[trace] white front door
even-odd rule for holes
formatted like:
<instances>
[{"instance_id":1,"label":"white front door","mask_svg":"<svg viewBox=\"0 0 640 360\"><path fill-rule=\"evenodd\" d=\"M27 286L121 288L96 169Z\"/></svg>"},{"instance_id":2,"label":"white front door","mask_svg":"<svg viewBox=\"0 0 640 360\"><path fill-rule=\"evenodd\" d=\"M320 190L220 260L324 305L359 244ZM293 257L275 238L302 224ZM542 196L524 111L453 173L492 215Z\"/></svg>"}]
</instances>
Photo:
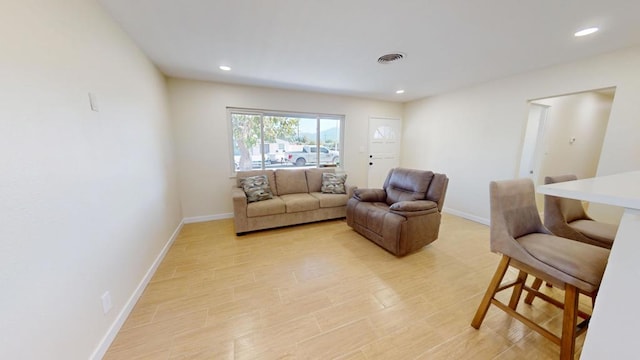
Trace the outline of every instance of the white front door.
<instances>
[{"instance_id":1,"label":"white front door","mask_svg":"<svg viewBox=\"0 0 640 360\"><path fill-rule=\"evenodd\" d=\"M387 176L390 169L399 166L399 161L401 141L401 120L397 119L373 118L369 118L369 154L368 159L369 163L368 180L368 188L381 188Z\"/></svg>"}]
</instances>

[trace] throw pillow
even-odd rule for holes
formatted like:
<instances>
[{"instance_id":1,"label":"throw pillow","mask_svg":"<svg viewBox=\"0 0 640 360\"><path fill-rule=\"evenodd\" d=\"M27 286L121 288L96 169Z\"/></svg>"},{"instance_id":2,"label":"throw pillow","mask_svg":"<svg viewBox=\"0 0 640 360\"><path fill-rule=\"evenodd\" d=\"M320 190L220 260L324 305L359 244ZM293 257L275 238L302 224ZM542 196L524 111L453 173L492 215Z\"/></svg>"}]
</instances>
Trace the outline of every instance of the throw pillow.
<instances>
[{"instance_id":1,"label":"throw pillow","mask_svg":"<svg viewBox=\"0 0 640 360\"><path fill-rule=\"evenodd\" d=\"M248 203L271 199L274 198L266 175L257 175L241 179L240 183L247 197Z\"/></svg>"},{"instance_id":2,"label":"throw pillow","mask_svg":"<svg viewBox=\"0 0 640 360\"><path fill-rule=\"evenodd\" d=\"M322 193L339 194L346 194L345 182L348 174L322 173L322 182L321 191Z\"/></svg>"}]
</instances>

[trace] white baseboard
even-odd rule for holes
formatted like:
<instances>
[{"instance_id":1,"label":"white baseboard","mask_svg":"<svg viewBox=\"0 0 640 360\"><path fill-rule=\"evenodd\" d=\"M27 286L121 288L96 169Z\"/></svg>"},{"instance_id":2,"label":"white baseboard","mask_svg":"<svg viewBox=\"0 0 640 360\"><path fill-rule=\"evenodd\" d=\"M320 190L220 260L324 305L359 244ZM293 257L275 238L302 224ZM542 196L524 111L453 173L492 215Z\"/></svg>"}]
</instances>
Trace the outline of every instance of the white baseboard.
<instances>
[{"instance_id":1,"label":"white baseboard","mask_svg":"<svg viewBox=\"0 0 640 360\"><path fill-rule=\"evenodd\" d=\"M443 212L470 220L476 222L489 226L490 224L490 220L485 218L480 217L464 212L444 207Z\"/></svg>"},{"instance_id":2,"label":"white baseboard","mask_svg":"<svg viewBox=\"0 0 640 360\"><path fill-rule=\"evenodd\" d=\"M224 219L233 218L233 213L224 213L226 214L209 215L184 218L183 223L185 224L203 222L215 220L219 220Z\"/></svg>"},{"instance_id":3,"label":"white baseboard","mask_svg":"<svg viewBox=\"0 0 640 360\"><path fill-rule=\"evenodd\" d=\"M106 334L100 342L96 349L90 357L90 358L95 360L102 359L106 352L129 315L159 266L180 232L184 223L184 219L180 223L151 266L121 311L118 315Z\"/></svg>"}]
</instances>

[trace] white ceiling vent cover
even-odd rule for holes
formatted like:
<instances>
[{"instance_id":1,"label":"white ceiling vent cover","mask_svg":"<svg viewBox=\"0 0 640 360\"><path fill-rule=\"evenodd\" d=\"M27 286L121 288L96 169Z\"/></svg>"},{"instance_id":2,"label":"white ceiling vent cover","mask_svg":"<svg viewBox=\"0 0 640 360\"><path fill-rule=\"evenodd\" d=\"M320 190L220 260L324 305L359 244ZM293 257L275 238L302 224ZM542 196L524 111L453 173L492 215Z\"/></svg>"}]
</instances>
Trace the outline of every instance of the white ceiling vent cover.
<instances>
[{"instance_id":1,"label":"white ceiling vent cover","mask_svg":"<svg viewBox=\"0 0 640 360\"><path fill-rule=\"evenodd\" d=\"M405 58L406 55L402 53L389 53L391 54L386 54L378 58L377 62L381 64L388 64L390 63L399 61Z\"/></svg>"}]
</instances>

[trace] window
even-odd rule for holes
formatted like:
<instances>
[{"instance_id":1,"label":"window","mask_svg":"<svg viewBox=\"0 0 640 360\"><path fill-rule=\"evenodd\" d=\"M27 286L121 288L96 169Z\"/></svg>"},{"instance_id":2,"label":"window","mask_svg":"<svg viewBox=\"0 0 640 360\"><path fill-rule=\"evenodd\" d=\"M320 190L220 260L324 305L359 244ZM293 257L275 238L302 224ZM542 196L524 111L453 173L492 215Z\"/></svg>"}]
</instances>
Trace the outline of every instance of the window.
<instances>
[{"instance_id":1,"label":"window","mask_svg":"<svg viewBox=\"0 0 640 360\"><path fill-rule=\"evenodd\" d=\"M342 140L342 130L345 116L337 115L292 113L229 108L228 112L231 126L232 148L233 157L231 164L233 171L272 168L307 167L341 166Z\"/></svg>"}]
</instances>

